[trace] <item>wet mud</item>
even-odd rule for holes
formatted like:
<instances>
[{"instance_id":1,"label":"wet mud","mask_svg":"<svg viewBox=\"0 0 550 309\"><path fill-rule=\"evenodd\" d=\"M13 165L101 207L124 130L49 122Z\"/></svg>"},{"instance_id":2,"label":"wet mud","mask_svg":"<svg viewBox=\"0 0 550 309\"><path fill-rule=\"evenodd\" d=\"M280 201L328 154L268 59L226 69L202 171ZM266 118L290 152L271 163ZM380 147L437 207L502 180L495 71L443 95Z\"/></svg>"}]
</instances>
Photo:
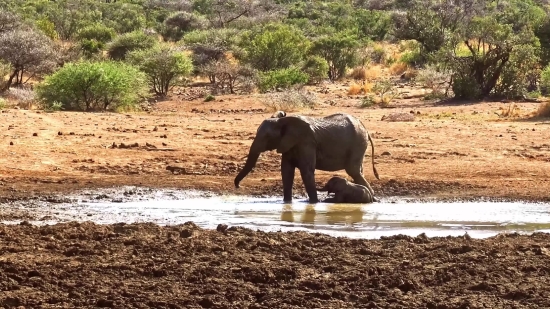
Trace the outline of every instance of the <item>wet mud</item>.
<instances>
[{"instance_id":1,"label":"wet mud","mask_svg":"<svg viewBox=\"0 0 550 309\"><path fill-rule=\"evenodd\" d=\"M6 308L313 308L550 308L550 235L538 233L529 236L516 234L502 235L482 240L463 237L428 238L424 235L413 237L400 235L374 240L339 238L303 232L263 232L220 224L216 230L204 230L189 222L181 225L163 227L149 223L100 225L89 223L66 223L49 226L34 226L27 223L0 227L0 306Z\"/></svg>"}]
</instances>

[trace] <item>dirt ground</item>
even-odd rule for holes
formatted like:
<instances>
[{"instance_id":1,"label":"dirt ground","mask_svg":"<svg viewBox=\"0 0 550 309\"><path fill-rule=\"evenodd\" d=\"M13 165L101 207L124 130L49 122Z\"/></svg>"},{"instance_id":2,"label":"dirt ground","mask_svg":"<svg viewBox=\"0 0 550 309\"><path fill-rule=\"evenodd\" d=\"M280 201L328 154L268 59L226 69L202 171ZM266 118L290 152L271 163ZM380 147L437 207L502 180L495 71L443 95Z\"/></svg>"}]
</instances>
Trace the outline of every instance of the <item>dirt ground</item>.
<instances>
[{"instance_id":1,"label":"dirt ground","mask_svg":"<svg viewBox=\"0 0 550 309\"><path fill-rule=\"evenodd\" d=\"M343 308L550 308L550 235L536 234L530 236L502 235L486 240L471 239L467 236L439 238L397 236L375 240L356 240L303 232L283 233L277 232L267 233L234 227L218 226L218 230L203 230L190 223L169 227L161 227L151 224L135 224L97 225L90 223L70 223L53 226L38 227L29 225L0 226L0 307L9 308Z\"/></svg>"},{"instance_id":2,"label":"dirt ground","mask_svg":"<svg viewBox=\"0 0 550 309\"><path fill-rule=\"evenodd\" d=\"M45 112L35 110L7 109L0 112L0 130L4 132L0 149L0 196L4 199L15 199L44 194L72 191L78 189L121 185L205 189L228 194L282 195L280 172L280 156L274 152L262 154L255 170L241 182L241 189L234 189L233 180L240 168L259 124L273 113L263 103L266 99L260 95L242 96L233 95L219 96L213 102L204 102L202 98L190 100L184 89L175 93L170 100L158 103L148 112L120 114L106 113ZM375 180L370 163L370 148L364 162L364 173L379 197L396 196L455 198L498 198L536 200L549 200L550 178L550 122L498 117L511 104L499 102L444 104L413 98L397 100L388 108L358 108L361 96L347 96L348 84L312 87L320 102L318 108L287 112L316 116L323 116L338 112L349 113L361 119L374 138L376 163L381 179ZM536 110L541 103L518 103L520 117ZM414 121L387 121L393 112L414 115ZM345 175L344 171L334 173L317 171L316 181L322 185L332 174ZM306 197L298 172L294 192L297 197Z\"/></svg>"}]
</instances>

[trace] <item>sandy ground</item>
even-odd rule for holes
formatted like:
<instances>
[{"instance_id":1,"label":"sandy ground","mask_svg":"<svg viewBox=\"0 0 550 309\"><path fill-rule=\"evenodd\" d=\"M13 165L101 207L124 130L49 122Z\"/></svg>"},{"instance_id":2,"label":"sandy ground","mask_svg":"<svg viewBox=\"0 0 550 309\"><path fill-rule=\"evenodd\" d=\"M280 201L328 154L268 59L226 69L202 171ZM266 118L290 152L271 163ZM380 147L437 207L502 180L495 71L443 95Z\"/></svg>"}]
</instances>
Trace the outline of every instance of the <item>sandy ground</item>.
<instances>
[{"instance_id":1,"label":"sandy ground","mask_svg":"<svg viewBox=\"0 0 550 309\"><path fill-rule=\"evenodd\" d=\"M535 234L530 236L504 235L481 241L466 237L438 238L396 236L377 240L354 240L304 232L286 233L266 233L234 227L218 226L218 230L202 230L191 223L170 227L161 227L152 224L104 225L70 223L53 226L38 227L27 225L8 226L0 225L0 307L9 308L350 308L550 308L550 279L548 266L550 239L549 234Z\"/></svg>"},{"instance_id":2,"label":"sandy ground","mask_svg":"<svg viewBox=\"0 0 550 309\"><path fill-rule=\"evenodd\" d=\"M171 100L157 103L152 111L126 114L58 112L52 113L30 110L7 109L0 112L0 129L3 133L0 155L0 196L6 199L15 199L44 194L60 193L83 188L106 187L118 185L205 189L223 193L282 195L279 163L281 157L274 152L262 154L254 172L242 181L240 189L234 189L233 180L244 161L240 159L246 154L259 124L273 113L262 104L262 96L218 96L214 102L203 102L201 98L188 102L183 95L174 95ZM328 93L320 87L313 88L321 104L314 110L288 111L313 116L323 116L338 112L348 113L361 119L373 136L375 145L375 159L381 179L375 180L370 163L370 148L364 162L365 176L379 196L404 196L452 198L474 198L478 197L538 200L549 200L550 178L549 122L498 117L510 103L437 104L415 98L393 102L391 108L358 108L361 96L347 96L347 85L336 85ZM394 122L381 119L393 113L412 113L416 116L413 122ZM536 110L541 103L518 103L520 114L524 116ZM317 171L316 180L320 186L333 174L345 175L344 171L333 173ZM297 197L306 197L298 172L294 192ZM138 147L120 148L121 142L128 146L137 143Z\"/></svg>"}]
</instances>

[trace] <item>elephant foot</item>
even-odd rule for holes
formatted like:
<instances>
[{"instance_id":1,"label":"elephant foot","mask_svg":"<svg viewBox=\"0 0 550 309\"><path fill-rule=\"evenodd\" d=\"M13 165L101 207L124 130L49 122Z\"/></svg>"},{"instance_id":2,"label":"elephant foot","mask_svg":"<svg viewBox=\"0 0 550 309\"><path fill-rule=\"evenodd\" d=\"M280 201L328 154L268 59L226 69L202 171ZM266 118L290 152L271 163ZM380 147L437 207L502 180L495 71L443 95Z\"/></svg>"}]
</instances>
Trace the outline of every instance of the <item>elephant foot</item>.
<instances>
[{"instance_id":1,"label":"elephant foot","mask_svg":"<svg viewBox=\"0 0 550 309\"><path fill-rule=\"evenodd\" d=\"M314 203L318 203L320 202L318 198L310 198L309 201L309 203L314 204Z\"/></svg>"}]
</instances>

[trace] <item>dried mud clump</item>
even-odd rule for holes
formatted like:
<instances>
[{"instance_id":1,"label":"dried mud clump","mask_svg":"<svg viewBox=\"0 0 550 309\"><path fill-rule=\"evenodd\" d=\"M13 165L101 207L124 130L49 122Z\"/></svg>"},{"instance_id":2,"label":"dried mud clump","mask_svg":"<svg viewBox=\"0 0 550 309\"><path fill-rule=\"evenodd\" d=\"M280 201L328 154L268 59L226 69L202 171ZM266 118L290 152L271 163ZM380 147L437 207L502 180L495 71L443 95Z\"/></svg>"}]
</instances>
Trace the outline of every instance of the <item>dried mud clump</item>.
<instances>
[{"instance_id":1,"label":"dried mud clump","mask_svg":"<svg viewBox=\"0 0 550 309\"><path fill-rule=\"evenodd\" d=\"M322 234L273 232L269 233L220 224L216 230L203 230L191 222L176 226L162 227L151 223L102 225L72 222L58 225L37 227L27 223L18 225L0 225L0 307L9 308L92 308L101 307L126 308L422 308L550 308L550 271L548 267L550 236L545 234L499 236L484 240L461 237L430 238L423 234L416 237L400 235L374 240L362 240L330 237Z\"/></svg>"}]
</instances>

